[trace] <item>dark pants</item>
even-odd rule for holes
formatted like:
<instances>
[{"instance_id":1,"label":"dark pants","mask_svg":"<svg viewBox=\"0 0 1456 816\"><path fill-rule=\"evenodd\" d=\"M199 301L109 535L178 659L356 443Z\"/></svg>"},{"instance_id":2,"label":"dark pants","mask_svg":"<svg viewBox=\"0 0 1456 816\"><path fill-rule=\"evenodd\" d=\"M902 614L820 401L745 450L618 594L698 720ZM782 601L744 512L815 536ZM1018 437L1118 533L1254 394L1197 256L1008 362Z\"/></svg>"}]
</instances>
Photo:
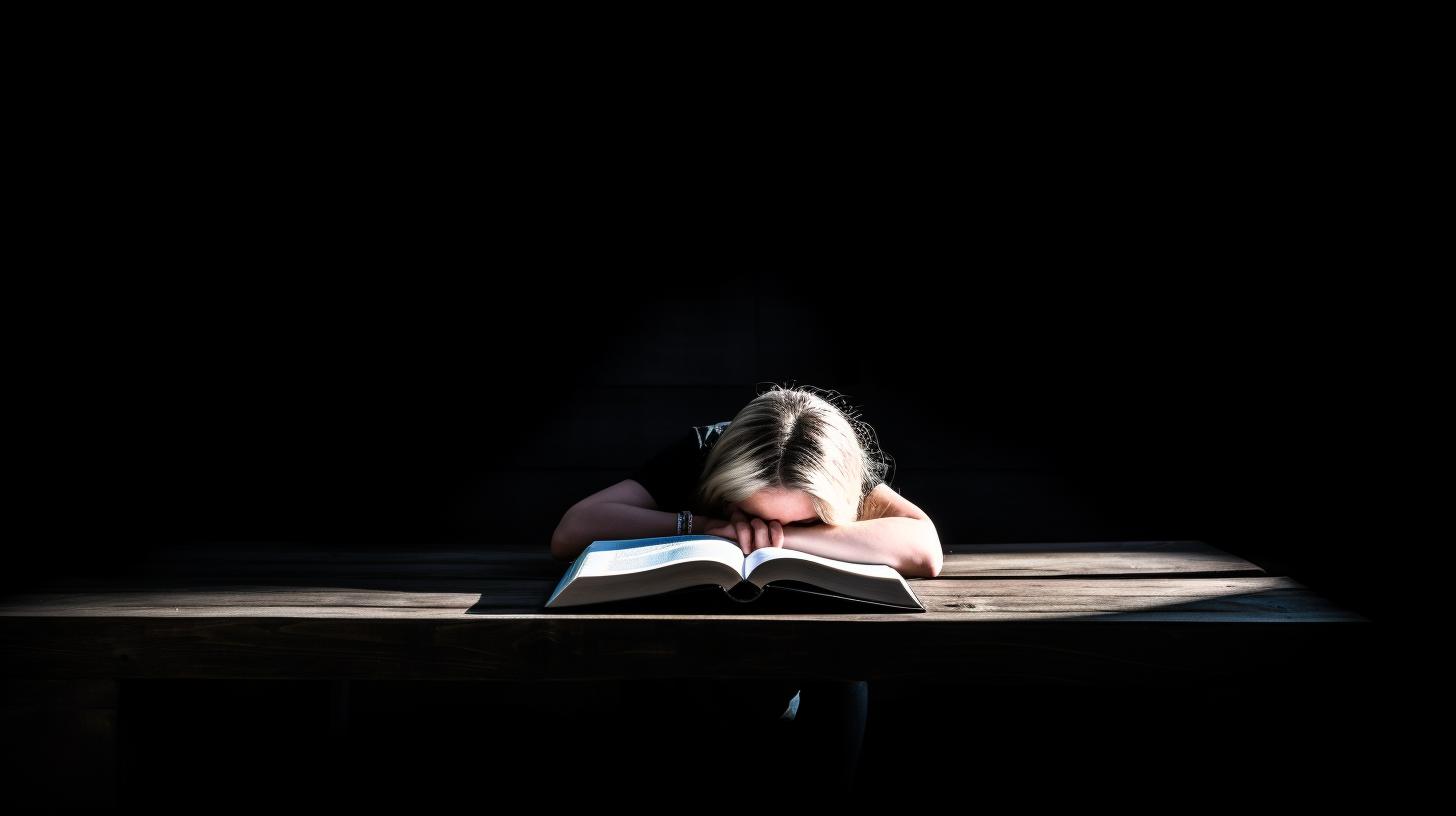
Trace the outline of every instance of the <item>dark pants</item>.
<instances>
[{"instance_id":1,"label":"dark pants","mask_svg":"<svg viewBox=\"0 0 1456 816\"><path fill-rule=\"evenodd\" d=\"M675 787L692 791L712 790L726 785L739 794L753 792L821 801L850 792L861 755L868 716L868 682L835 680L759 681L737 679L621 680L617 710L599 724L607 738L598 744L616 768L601 767L603 773L613 778L635 766L651 762L659 779L672 779Z\"/></svg>"},{"instance_id":2,"label":"dark pants","mask_svg":"<svg viewBox=\"0 0 1456 816\"><path fill-rule=\"evenodd\" d=\"M831 791L848 792L852 786L862 751L868 715L868 681L822 681L806 681L802 684L792 728L797 732L792 735L796 758L807 765L806 769Z\"/></svg>"}]
</instances>

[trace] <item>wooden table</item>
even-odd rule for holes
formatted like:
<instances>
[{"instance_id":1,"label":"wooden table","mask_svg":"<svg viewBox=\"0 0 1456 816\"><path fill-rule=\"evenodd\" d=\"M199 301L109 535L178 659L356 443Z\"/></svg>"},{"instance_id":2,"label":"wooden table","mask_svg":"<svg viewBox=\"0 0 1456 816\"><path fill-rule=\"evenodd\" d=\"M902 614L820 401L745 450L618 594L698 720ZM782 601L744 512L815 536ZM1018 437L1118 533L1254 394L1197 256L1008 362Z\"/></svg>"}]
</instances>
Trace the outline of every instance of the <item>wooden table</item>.
<instances>
[{"instance_id":1,"label":"wooden table","mask_svg":"<svg viewBox=\"0 0 1456 816\"><path fill-rule=\"evenodd\" d=\"M1254 564L1195 540L957 546L948 548L941 576L911 581L928 613L756 614L748 604L732 614L610 614L541 610L565 567L541 547L415 552L319 552L284 544L163 551L126 575L60 579L0 602L0 660L11 688L10 708L47 709L81 748L98 758L105 792L107 746L114 740L116 681L140 678L329 678L345 689L348 680L465 678L531 681L637 677L801 677L1110 685L1203 686L1258 675L1262 682L1297 682L1357 659L1371 639L1372 622L1286 577L1269 575Z\"/></svg>"}]
</instances>

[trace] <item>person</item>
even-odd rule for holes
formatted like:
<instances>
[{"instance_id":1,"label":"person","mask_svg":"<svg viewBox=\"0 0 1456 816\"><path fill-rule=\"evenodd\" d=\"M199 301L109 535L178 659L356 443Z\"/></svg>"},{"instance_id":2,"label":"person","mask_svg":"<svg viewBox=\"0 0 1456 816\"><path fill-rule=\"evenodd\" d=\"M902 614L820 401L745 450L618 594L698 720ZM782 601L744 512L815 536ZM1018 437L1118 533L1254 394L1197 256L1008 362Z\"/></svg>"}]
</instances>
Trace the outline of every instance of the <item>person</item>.
<instances>
[{"instance_id":1,"label":"person","mask_svg":"<svg viewBox=\"0 0 1456 816\"><path fill-rule=\"evenodd\" d=\"M550 550L558 560L571 561L593 540L695 534L716 535L736 541L745 555L763 547L780 547L852 562L888 564L906 577L936 577L942 568L942 551L934 523L926 513L892 488L886 480L892 459L879 448L873 429L836 396L809 386L773 385L750 400L732 419L693 426L637 466L625 478L576 502L564 513L551 538ZM700 696L684 697L683 684L657 680L625 684L622 690L629 711L654 710L670 718L705 701L723 721L739 723L748 734L767 723L788 724L798 754L818 762L824 780L848 786L859 760L867 720L868 681L813 679L755 683L753 689L731 679L694 687Z\"/></svg>"}]
</instances>

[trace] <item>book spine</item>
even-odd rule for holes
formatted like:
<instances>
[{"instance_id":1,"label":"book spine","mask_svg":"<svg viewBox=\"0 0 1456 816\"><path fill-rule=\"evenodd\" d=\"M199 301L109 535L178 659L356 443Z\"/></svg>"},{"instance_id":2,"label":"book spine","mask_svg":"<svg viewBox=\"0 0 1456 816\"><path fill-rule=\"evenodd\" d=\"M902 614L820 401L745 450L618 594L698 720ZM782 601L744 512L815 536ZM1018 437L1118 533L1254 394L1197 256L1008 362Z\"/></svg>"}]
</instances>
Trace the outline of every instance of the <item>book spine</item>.
<instances>
[{"instance_id":1,"label":"book spine","mask_svg":"<svg viewBox=\"0 0 1456 816\"><path fill-rule=\"evenodd\" d=\"M741 581L732 588L725 588L725 593L733 600L742 603L748 603L754 601L762 594L762 590L756 585L747 581Z\"/></svg>"}]
</instances>

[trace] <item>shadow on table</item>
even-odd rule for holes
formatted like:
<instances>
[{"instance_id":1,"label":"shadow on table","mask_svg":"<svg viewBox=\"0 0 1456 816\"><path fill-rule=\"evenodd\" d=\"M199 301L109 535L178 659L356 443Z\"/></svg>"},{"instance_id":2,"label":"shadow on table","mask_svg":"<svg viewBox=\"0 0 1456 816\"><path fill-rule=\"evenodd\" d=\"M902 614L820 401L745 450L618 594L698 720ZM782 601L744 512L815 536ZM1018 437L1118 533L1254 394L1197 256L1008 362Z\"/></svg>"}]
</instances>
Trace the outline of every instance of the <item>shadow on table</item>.
<instances>
[{"instance_id":1,"label":"shadow on table","mask_svg":"<svg viewBox=\"0 0 1456 816\"><path fill-rule=\"evenodd\" d=\"M825 594L799 582L782 582L768 585L758 597L750 601L737 601L717 585L694 586L646 597L558 608L542 607L539 611L548 614L701 614L727 615L828 614L854 615L896 613L911 614L924 613L924 609L907 608ZM491 603L484 594L466 614L488 614L501 612L498 602Z\"/></svg>"}]
</instances>

